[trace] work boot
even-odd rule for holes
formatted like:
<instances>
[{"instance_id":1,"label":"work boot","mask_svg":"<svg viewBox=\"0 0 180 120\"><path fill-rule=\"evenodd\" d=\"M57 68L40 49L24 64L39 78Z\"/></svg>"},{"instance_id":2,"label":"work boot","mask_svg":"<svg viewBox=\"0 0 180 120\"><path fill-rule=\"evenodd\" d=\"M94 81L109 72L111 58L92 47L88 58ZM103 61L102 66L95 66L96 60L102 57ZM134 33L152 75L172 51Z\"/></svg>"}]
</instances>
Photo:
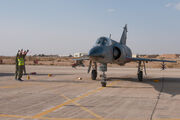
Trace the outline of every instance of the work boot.
<instances>
[{"instance_id":1,"label":"work boot","mask_svg":"<svg viewBox=\"0 0 180 120\"><path fill-rule=\"evenodd\" d=\"M18 78L19 81L24 81L20 78Z\"/></svg>"}]
</instances>

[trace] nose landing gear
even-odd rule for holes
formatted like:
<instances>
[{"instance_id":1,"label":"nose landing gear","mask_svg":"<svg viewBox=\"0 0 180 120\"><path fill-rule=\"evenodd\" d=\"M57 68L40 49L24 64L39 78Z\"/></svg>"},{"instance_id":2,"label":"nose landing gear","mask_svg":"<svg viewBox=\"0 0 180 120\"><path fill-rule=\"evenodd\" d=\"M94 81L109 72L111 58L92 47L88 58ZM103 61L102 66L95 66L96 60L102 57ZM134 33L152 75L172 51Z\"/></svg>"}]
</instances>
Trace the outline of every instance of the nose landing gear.
<instances>
[{"instance_id":1,"label":"nose landing gear","mask_svg":"<svg viewBox=\"0 0 180 120\"><path fill-rule=\"evenodd\" d=\"M101 69L99 70L103 72L103 74L101 76L101 83L102 87L106 87L107 82L105 81L107 81L105 72L107 71L107 64L101 64L99 69Z\"/></svg>"},{"instance_id":2,"label":"nose landing gear","mask_svg":"<svg viewBox=\"0 0 180 120\"><path fill-rule=\"evenodd\" d=\"M107 82L106 81L106 76L104 71L102 75L101 78L102 76L101 83L102 87L106 87Z\"/></svg>"}]
</instances>

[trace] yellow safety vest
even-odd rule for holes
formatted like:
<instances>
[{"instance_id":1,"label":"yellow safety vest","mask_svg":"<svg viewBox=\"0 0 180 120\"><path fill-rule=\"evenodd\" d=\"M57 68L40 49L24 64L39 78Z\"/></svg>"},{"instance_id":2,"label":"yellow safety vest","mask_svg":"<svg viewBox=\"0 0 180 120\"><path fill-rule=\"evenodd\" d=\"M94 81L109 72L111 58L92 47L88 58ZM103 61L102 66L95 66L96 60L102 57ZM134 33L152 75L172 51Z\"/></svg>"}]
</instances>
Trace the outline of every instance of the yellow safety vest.
<instances>
[{"instance_id":1,"label":"yellow safety vest","mask_svg":"<svg viewBox=\"0 0 180 120\"><path fill-rule=\"evenodd\" d=\"M18 58L18 66L23 66L24 64L24 59L22 58Z\"/></svg>"}]
</instances>

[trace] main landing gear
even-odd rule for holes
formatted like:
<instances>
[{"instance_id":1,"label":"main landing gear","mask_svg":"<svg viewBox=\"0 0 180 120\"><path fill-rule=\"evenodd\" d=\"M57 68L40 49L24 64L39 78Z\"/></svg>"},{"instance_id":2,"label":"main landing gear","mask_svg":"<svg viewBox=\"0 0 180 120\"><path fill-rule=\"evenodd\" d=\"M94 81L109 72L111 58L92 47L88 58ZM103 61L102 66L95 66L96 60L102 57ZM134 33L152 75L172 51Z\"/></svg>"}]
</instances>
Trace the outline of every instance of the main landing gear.
<instances>
[{"instance_id":1,"label":"main landing gear","mask_svg":"<svg viewBox=\"0 0 180 120\"><path fill-rule=\"evenodd\" d=\"M97 70L92 70L91 74L91 78L92 80L96 80L97 76Z\"/></svg>"},{"instance_id":2,"label":"main landing gear","mask_svg":"<svg viewBox=\"0 0 180 120\"><path fill-rule=\"evenodd\" d=\"M138 65L138 69L137 76L139 81L142 82L143 80L143 66L140 64L143 62L139 61ZM144 65L144 70L145 68L145 63Z\"/></svg>"}]
</instances>

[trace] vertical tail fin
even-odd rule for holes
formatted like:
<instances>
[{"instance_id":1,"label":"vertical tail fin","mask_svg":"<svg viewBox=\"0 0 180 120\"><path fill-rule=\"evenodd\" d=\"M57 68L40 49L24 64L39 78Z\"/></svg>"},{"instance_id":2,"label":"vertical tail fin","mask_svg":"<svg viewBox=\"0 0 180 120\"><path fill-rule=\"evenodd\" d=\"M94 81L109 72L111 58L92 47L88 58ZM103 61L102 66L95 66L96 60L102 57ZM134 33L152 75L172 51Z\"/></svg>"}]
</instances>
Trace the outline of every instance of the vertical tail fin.
<instances>
[{"instance_id":1,"label":"vertical tail fin","mask_svg":"<svg viewBox=\"0 0 180 120\"><path fill-rule=\"evenodd\" d=\"M123 31L120 41L120 44L122 44L126 45L127 33L128 32L127 29L127 24L126 24Z\"/></svg>"},{"instance_id":2,"label":"vertical tail fin","mask_svg":"<svg viewBox=\"0 0 180 120\"><path fill-rule=\"evenodd\" d=\"M109 39L111 39L111 33L109 36Z\"/></svg>"}]
</instances>

